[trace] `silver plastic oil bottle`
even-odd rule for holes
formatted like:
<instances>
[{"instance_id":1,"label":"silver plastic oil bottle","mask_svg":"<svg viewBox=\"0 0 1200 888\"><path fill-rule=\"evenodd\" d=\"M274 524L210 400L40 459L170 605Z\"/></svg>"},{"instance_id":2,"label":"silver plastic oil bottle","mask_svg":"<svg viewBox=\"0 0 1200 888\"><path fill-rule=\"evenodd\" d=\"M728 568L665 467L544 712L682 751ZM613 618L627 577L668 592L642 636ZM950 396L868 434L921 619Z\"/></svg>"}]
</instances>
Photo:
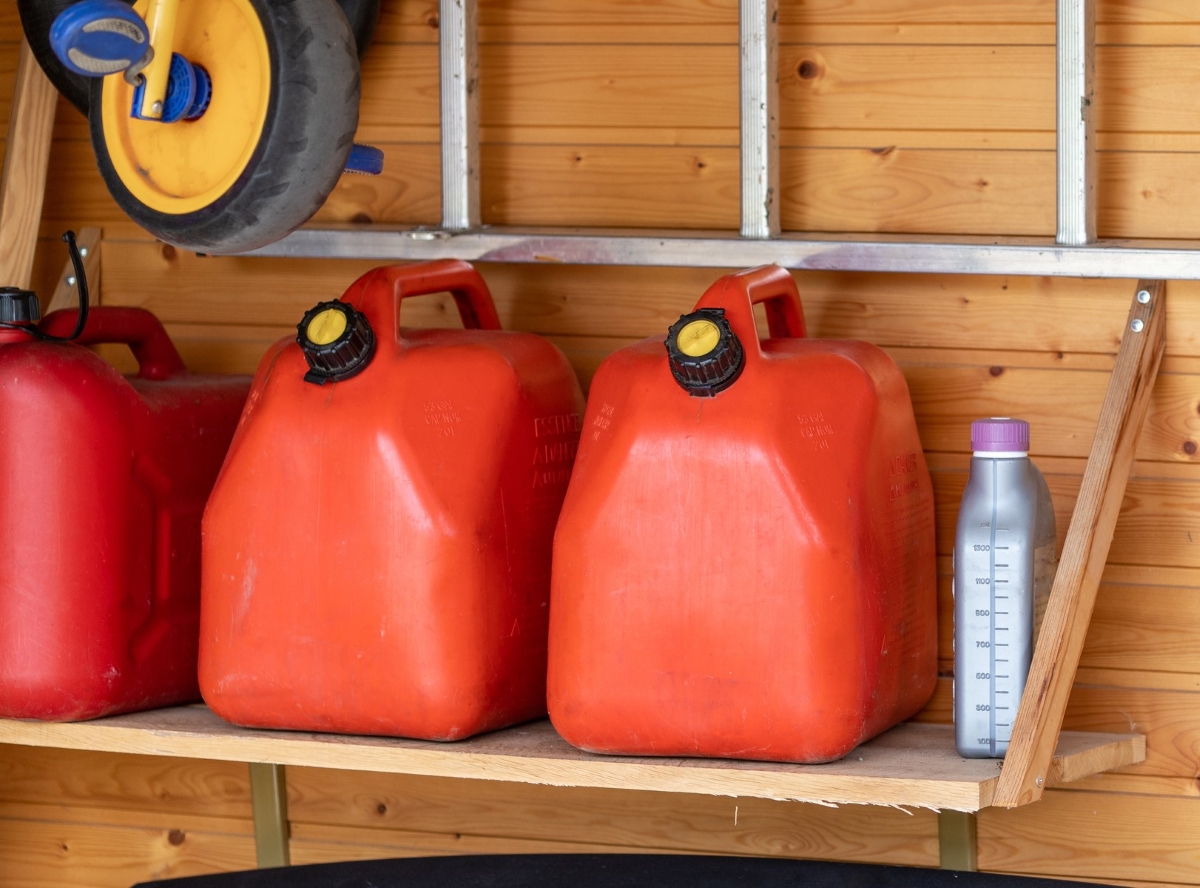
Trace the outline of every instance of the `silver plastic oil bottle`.
<instances>
[{"instance_id":1,"label":"silver plastic oil bottle","mask_svg":"<svg viewBox=\"0 0 1200 888\"><path fill-rule=\"evenodd\" d=\"M1029 423L1011 418L991 418L971 423L972 456L969 479L959 510L954 555L954 717L957 752L968 758L1002 758L1006 753L1056 567L1056 535L1054 511L1045 478L1028 457Z\"/></svg>"}]
</instances>

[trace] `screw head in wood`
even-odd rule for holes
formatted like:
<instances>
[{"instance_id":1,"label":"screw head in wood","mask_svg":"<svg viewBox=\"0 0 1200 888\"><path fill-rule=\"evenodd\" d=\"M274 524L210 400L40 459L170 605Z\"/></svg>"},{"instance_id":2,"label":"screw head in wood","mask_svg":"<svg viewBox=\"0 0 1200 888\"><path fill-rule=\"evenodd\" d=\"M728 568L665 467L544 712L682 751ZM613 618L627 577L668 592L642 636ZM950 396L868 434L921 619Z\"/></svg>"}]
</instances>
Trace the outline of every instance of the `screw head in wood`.
<instances>
[{"instance_id":1,"label":"screw head in wood","mask_svg":"<svg viewBox=\"0 0 1200 888\"><path fill-rule=\"evenodd\" d=\"M1042 776L1038 776L1035 781L1036 786L1040 788L1043 786L1044 781Z\"/></svg>"},{"instance_id":2,"label":"screw head in wood","mask_svg":"<svg viewBox=\"0 0 1200 888\"><path fill-rule=\"evenodd\" d=\"M87 247L81 247L79 251L82 258L88 256L89 251Z\"/></svg>"},{"instance_id":3,"label":"screw head in wood","mask_svg":"<svg viewBox=\"0 0 1200 888\"><path fill-rule=\"evenodd\" d=\"M68 286L75 286L76 283L76 279L73 275L66 278L66 282Z\"/></svg>"},{"instance_id":4,"label":"screw head in wood","mask_svg":"<svg viewBox=\"0 0 1200 888\"><path fill-rule=\"evenodd\" d=\"M1131 324L1131 329L1133 332L1138 333L1142 331L1144 327L1144 322L1140 319L1134 319Z\"/></svg>"},{"instance_id":5,"label":"screw head in wood","mask_svg":"<svg viewBox=\"0 0 1200 888\"><path fill-rule=\"evenodd\" d=\"M1137 292L1136 297L1138 303L1143 304L1148 304L1151 299L1151 295L1148 290L1142 289Z\"/></svg>"}]
</instances>

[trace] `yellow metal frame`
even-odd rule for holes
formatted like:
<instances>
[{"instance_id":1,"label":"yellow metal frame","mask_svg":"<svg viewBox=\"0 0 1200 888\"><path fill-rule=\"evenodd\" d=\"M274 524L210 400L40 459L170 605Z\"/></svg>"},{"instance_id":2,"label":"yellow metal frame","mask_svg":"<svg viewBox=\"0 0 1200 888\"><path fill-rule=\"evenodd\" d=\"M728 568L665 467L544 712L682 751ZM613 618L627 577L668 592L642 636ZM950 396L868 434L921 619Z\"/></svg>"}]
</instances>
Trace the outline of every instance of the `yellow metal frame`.
<instances>
[{"instance_id":1,"label":"yellow metal frame","mask_svg":"<svg viewBox=\"0 0 1200 888\"><path fill-rule=\"evenodd\" d=\"M169 70L174 47L174 40L180 0L149 0L144 17L148 27L150 45L154 52L152 60L140 73L145 82L141 107L137 112L144 118L158 120L163 116L169 79Z\"/></svg>"},{"instance_id":2,"label":"yellow metal frame","mask_svg":"<svg viewBox=\"0 0 1200 888\"><path fill-rule=\"evenodd\" d=\"M213 94L209 107L200 119L165 125L156 120L140 120L130 115L135 87L117 76L104 79L101 108L104 143L113 168L129 192L146 207L166 215L190 214L214 203L234 185L249 163L262 137L271 98L271 58L264 26L251 0L139 0L134 10L146 17L155 6L167 18L173 18L172 49L205 68L213 80ZM170 50L155 44L155 59L143 73L147 78L146 97L155 65L169 65Z\"/></svg>"}]
</instances>

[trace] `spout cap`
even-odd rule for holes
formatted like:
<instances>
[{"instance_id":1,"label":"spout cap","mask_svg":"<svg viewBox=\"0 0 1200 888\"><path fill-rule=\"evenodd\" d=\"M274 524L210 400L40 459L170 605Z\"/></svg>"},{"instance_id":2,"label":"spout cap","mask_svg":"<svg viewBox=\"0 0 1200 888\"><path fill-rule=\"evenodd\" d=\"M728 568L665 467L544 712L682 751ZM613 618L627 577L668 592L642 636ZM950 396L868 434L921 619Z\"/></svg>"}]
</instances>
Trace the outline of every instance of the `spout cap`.
<instances>
[{"instance_id":1,"label":"spout cap","mask_svg":"<svg viewBox=\"0 0 1200 888\"><path fill-rule=\"evenodd\" d=\"M741 373L745 357L742 345L728 323L723 309L699 309L681 317L668 331L666 346L671 371L678 384L693 396L713 396L731 386Z\"/></svg>"},{"instance_id":2,"label":"spout cap","mask_svg":"<svg viewBox=\"0 0 1200 888\"><path fill-rule=\"evenodd\" d=\"M38 298L35 292L14 287L0 287L0 323L13 324L33 324L40 320L40 308Z\"/></svg>"},{"instance_id":3,"label":"spout cap","mask_svg":"<svg viewBox=\"0 0 1200 888\"><path fill-rule=\"evenodd\" d=\"M1004 417L994 417L973 421L971 427L971 442L973 450L987 452L1028 452L1030 437L1029 423L1023 420Z\"/></svg>"},{"instance_id":4,"label":"spout cap","mask_svg":"<svg viewBox=\"0 0 1200 888\"><path fill-rule=\"evenodd\" d=\"M365 368L374 354L376 341L366 317L347 303L337 300L317 304L306 313L298 326L297 341L310 368L304 380L321 385L329 381L339 381L353 377Z\"/></svg>"}]
</instances>

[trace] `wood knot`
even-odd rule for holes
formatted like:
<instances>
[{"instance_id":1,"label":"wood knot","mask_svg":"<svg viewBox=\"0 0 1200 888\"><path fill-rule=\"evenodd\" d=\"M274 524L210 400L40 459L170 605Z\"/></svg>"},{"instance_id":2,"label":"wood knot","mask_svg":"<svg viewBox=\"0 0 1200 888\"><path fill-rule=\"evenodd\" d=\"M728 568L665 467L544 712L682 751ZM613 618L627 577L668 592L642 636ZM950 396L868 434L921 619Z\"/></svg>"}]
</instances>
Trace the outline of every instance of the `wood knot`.
<instances>
[{"instance_id":1,"label":"wood knot","mask_svg":"<svg viewBox=\"0 0 1200 888\"><path fill-rule=\"evenodd\" d=\"M1193 456L1197 453L1198 447L1195 441L1187 440L1183 444L1183 451L1189 456Z\"/></svg>"},{"instance_id":2,"label":"wood knot","mask_svg":"<svg viewBox=\"0 0 1200 888\"><path fill-rule=\"evenodd\" d=\"M162 258L168 261L171 261L175 259L177 255L177 250L173 245L167 244L162 244L161 249Z\"/></svg>"},{"instance_id":3,"label":"wood knot","mask_svg":"<svg viewBox=\"0 0 1200 888\"><path fill-rule=\"evenodd\" d=\"M358 212L351 217L351 222L361 224L372 224L373 220L370 215L364 212Z\"/></svg>"},{"instance_id":4,"label":"wood knot","mask_svg":"<svg viewBox=\"0 0 1200 888\"><path fill-rule=\"evenodd\" d=\"M438 14L435 12L431 12L426 16L425 21L426 25L432 29L437 30L440 26L440 22Z\"/></svg>"},{"instance_id":5,"label":"wood knot","mask_svg":"<svg viewBox=\"0 0 1200 888\"><path fill-rule=\"evenodd\" d=\"M168 834L168 841L171 846L179 846L183 844L185 840L185 832L179 829L171 829Z\"/></svg>"},{"instance_id":6,"label":"wood knot","mask_svg":"<svg viewBox=\"0 0 1200 888\"><path fill-rule=\"evenodd\" d=\"M797 72L800 78L806 80L810 80L819 76L820 72L820 66L815 61L805 59L798 65Z\"/></svg>"},{"instance_id":7,"label":"wood knot","mask_svg":"<svg viewBox=\"0 0 1200 888\"><path fill-rule=\"evenodd\" d=\"M1005 372L1005 368L1001 366L993 366L989 368L989 374L993 377L999 377Z\"/></svg>"},{"instance_id":8,"label":"wood knot","mask_svg":"<svg viewBox=\"0 0 1200 888\"><path fill-rule=\"evenodd\" d=\"M383 803L379 803L376 808L376 813L382 816L386 814L388 810L387 806Z\"/></svg>"}]
</instances>

